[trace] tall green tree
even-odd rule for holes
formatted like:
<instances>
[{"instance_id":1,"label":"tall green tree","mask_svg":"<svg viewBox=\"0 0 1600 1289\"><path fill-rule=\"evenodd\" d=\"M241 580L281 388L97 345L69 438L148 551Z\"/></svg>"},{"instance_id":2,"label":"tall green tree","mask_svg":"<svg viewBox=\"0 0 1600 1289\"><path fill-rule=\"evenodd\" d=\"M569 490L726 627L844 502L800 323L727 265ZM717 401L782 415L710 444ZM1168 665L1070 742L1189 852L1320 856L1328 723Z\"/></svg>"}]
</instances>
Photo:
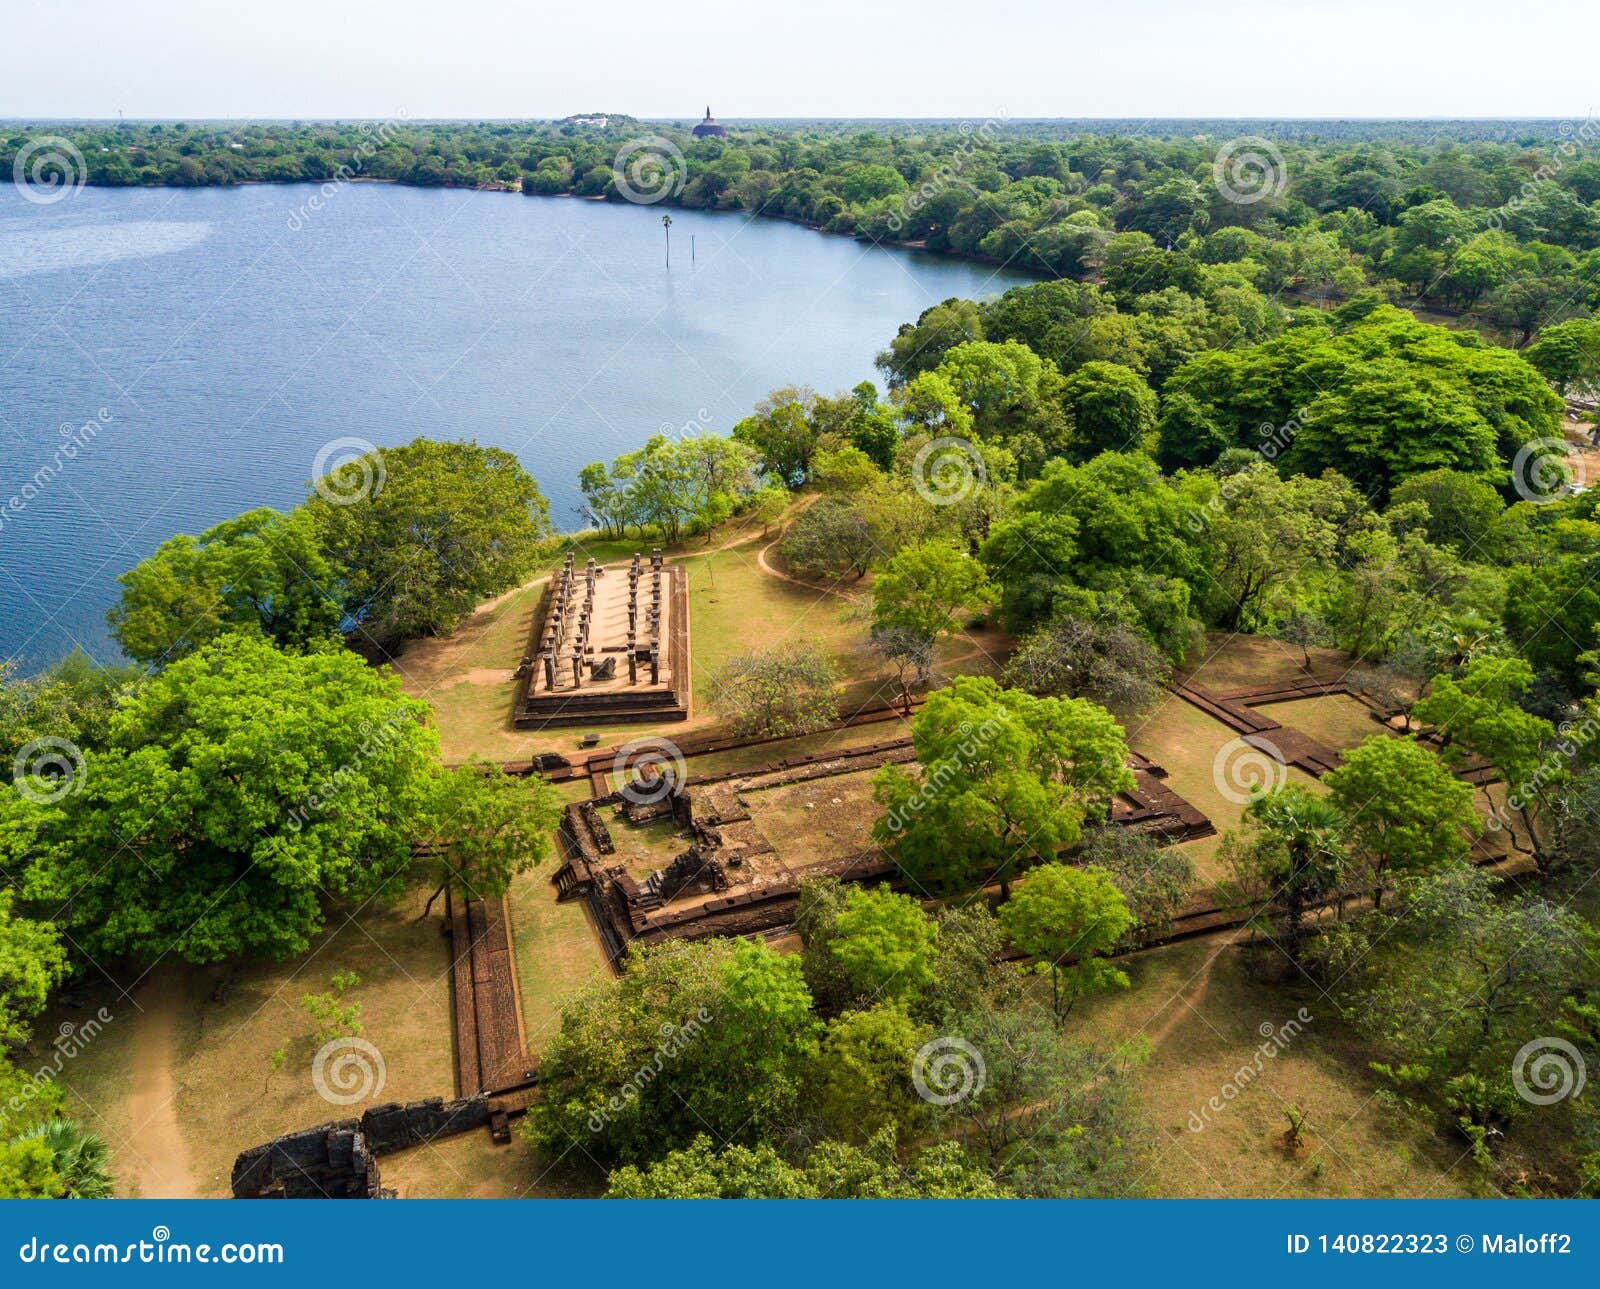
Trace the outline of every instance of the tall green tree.
<instances>
[{"instance_id":1,"label":"tall green tree","mask_svg":"<svg viewBox=\"0 0 1600 1289\"><path fill-rule=\"evenodd\" d=\"M872 1002L883 1000L915 1001L935 977L937 926L913 898L890 891L886 886L873 889L854 887L846 894L827 943L827 951L837 960L855 997Z\"/></svg>"},{"instance_id":2,"label":"tall green tree","mask_svg":"<svg viewBox=\"0 0 1600 1289\"><path fill-rule=\"evenodd\" d=\"M1412 738L1394 738L1376 734L1345 754L1343 765L1323 777L1331 800L1345 821L1345 836L1355 856L1364 861L1372 878L1374 903L1381 903L1384 883L1390 874L1429 871L1465 861L1470 851L1471 840L1482 828L1473 804L1473 789L1452 774L1437 755Z\"/></svg>"},{"instance_id":3,"label":"tall green tree","mask_svg":"<svg viewBox=\"0 0 1600 1289\"><path fill-rule=\"evenodd\" d=\"M1429 694L1412 708L1412 718L1432 727L1444 741L1446 756L1459 764L1474 756L1499 770L1507 786L1509 807L1518 811L1536 853L1540 845L1534 814L1539 804L1558 790L1566 774L1560 762L1542 767L1543 749L1556 735L1553 724L1524 710L1520 703L1534 679L1533 669L1522 659L1486 656L1471 660L1458 676L1444 674L1434 677Z\"/></svg>"},{"instance_id":4,"label":"tall green tree","mask_svg":"<svg viewBox=\"0 0 1600 1289\"><path fill-rule=\"evenodd\" d=\"M197 538L181 534L163 543L154 554L120 577L123 594L109 615L113 635L128 655L147 665L161 665L181 657L227 630L252 630L286 649L301 649L338 638L346 571L325 553L318 527L306 511L283 513L259 508L213 527Z\"/></svg>"},{"instance_id":5,"label":"tall green tree","mask_svg":"<svg viewBox=\"0 0 1600 1289\"><path fill-rule=\"evenodd\" d=\"M1108 712L1082 699L1040 698L1000 687L991 677L962 676L929 696L911 725L919 772L914 775L901 766L885 766L875 778L875 797L887 809L873 835L896 855L902 871L919 887L937 891L966 891L998 880L1005 890L1014 876L1034 863L1054 861L1062 850L1078 843L1085 819L1104 819L1114 795L1134 785L1122 730Z\"/></svg>"},{"instance_id":6,"label":"tall green tree","mask_svg":"<svg viewBox=\"0 0 1600 1289\"><path fill-rule=\"evenodd\" d=\"M1134 923L1121 892L1104 869L1051 863L1032 870L1017 891L1000 907L999 918L1002 932L1013 945L1039 960L1039 967L1050 975L1052 1009L1058 1021L1063 1020L1077 1000L1092 993L1129 986L1128 976L1101 956L1113 949Z\"/></svg>"},{"instance_id":7,"label":"tall green tree","mask_svg":"<svg viewBox=\"0 0 1600 1289\"><path fill-rule=\"evenodd\" d=\"M1302 961L1308 914L1320 901L1342 893L1347 865L1342 814L1333 800L1296 784L1288 784L1275 791L1254 798L1246 808L1240 832L1225 837L1221 854L1245 898L1281 914L1283 952L1297 967Z\"/></svg>"},{"instance_id":8,"label":"tall green tree","mask_svg":"<svg viewBox=\"0 0 1600 1289\"><path fill-rule=\"evenodd\" d=\"M946 541L932 540L902 549L883 565L873 582L873 624L876 629L903 628L931 641L959 627L962 617L982 607L992 593L982 565Z\"/></svg>"},{"instance_id":9,"label":"tall green tree","mask_svg":"<svg viewBox=\"0 0 1600 1289\"><path fill-rule=\"evenodd\" d=\"M1072 455L1081 462L1107 451L1147 450L1152 444L1157 418L1157 397L1140 374L1116 362L1092 361L1083 364L1064 381L1063 400L1072 420Z\"/></svg>"},{"instance_id":10,"label":"tall green tree","mask_svg":"<svg viewBox=\"0 0 1600 1289\"><path fill-rule=\"evenodd\" d=\"M329 559L346 569L343 620L383 647L407 638L451 631L480 601L517 586L531 571L540 546L551 530L548 503L512 453L467 443L418 440L402 447L378 449L323 482L306 501Z\"/></svg>"},{"instance_id":11,"label":"tall green tree","mask_svg":"<svg viewBox=\"0 0 1600 1289\"><path fill-rule=\"evenodd\" d=\"M6 870L21 875L25 896L55 906L74 940L92 955L154 961L170 955L198 964L244 956L280 958L304 951L324 924L329 900L373 895L410 866L413 842L428 833L436 798L438 743L425 704L404 695L392 674L376 671L349 652L287 654L257 636L230 633L171 664L114 714L105 748L86 752L80 787L48 805L15 796L0 799L12 818L0 830Z\"/></svg>"},{"instance_id":12,"label":"tall green tree","mask_svg":"<svg viewBox=\"0 0 1600 1289\"><path fill-rule=\"evenodd\" d=\"M541 1058L541 1095L525 1119L525 1134L549 1161L592 1159L602 1164L646 1161L690 1144L705 1131L727 1144L749 1145L774 1139L795 1122L806 1068L815 1056L820 1031L798 958L781 956L761 941L672 941L632 955L620 977L591 987L566 1004L559 1031L549 1039Z\"/></svg>"}]
</instances>

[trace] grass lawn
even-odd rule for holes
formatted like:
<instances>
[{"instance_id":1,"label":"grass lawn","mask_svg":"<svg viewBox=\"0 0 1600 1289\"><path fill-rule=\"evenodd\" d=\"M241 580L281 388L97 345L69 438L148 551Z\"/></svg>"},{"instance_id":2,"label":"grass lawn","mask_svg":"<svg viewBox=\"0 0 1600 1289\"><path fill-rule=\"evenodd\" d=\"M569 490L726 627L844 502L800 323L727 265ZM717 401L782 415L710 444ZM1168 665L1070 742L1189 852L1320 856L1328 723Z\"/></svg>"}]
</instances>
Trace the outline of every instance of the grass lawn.
<instances>
[{"instance_id":1,"label":"grass lawn","mask_svg":"<svg viewBox=\"0 0 1600 1289\"><path fill-rule=\"evenodd\" d=\"M133 991L133 1002L107 1002L117 1017L62 1074L70 1111L107 1136L121 1193L227 1195L233 1161L240 1151L289 1131L359 1114L371 1104L454 1093L447 943L440 936L438 919L416 920L429 890L413 883L395 904L375 903L333 914L328 929L309 952L284 963L255 965L237 970L220 1002L213 997L223 977L218 969L162 969ZM383 1080L347 1085L369 1093L346 1106L325 1100L313 1082L315 1023L301 1003L305 995L328 991L330 978L338 971L354 971L361 981L344 999L361 1005L362 1037L378 1050ZM275 1071L273 1057L281 1049L286 1055Z\"/></svg>"},{"instance_id":2,"label":"grass lawn","mask_svg":"<svg viewBox=\"0 0 1600 1289\"><path fill-rule=\"evenodd\" d=\"M1191 683L1220 693L1259 685L1308 679L1312 675L1320 677L1342 676L1350 666L1349 656L1338 651L1315 648L1309 650L1311 673L1302 666L1302 652L1299 647L1266 636L1238 635L1210 632L1201 648L1189 659L1187 668L1180 672Z\"/></svg>"},{"instance_id":3,"label":"grass lawn","mask_svg":"<svg viewBox=\"0 0 1600 1289\"><path fill-rule=\"evenodd\" d=\"M1342 751L1360 744L1372 735L1385 733L1385 727L1365 705L1351 695L1340 693L1265 705L1255 708L1260 714L1315 738L1333 749Z\"/></svg>"},{"instance_id":4,"label":"grass lawn","mask_svg":"<svg viewBox=\"0 0 1600 1289\"><path fill-rule=\"evenodd\" d=\"M1480 1193L1475 1167L1453 1144L1393 1116L1376 1096L1380 1083L1365 1065L1370 1056L1312 989L1299 990L1254 978L1241 951L1215 938L1160 948L1121 962L1133 981L1130 989L1083 1001L1068 1020L1069 1033L1103 1045L1142 1036L1152 1047L1149 1063L1136 1074L1136 1097L1153 1131L1151 1158L1142 1185L1151 1194L1174 1197L1450 1197ZM1305 1144L1293 1150L1285 1142L1290 1107L1307 1116ZM1310 1017L1297 1034L1283 1029L1303 1006ZM1286 1034L1273 1055L1261 1055L1273 1031Z\"/></svg>"},{"instance_id":5,"label":"grass lawn","mask_svg":"<svg viewBox=\"0 0 1600 1289\"><path fill-rule=\"evenodd\" d=\"M1168 694L1145 716L1128 722L1128 741L1131 748L1166 768L1168 786L1202 811L1221 834L1237 827L1243 814L1244 802L1223 795L1222 789L1234 782L1224 773L1234 757L1219 767L1219 755L1237 738L1233 730L1180 698ZM1190 850L1203 881L1213 881L1219 876L1213 860L1217 839L1203 839ZM1295 767L1284 768L1285 781L1312 787L1319 781Z\"/></svg>"},{"instance_id":6,"label":"grass lawn","mask_svg":"<svg viewBox=\"0 0 1600 1289\"><path fill-rule=\"evenodd\" d=\"M496 1146L485 1131L463 1134L382 1158L380 1165L383 1184L396 1190L400 1198L584 1198L589 1193L573 1190L571 1177L542 1168L513 1125L512 1143Z\"/></svg>"},{"instance_id":7,"label":"grass lawn","mask_svg":"<svg viewBox=\"0 0 1600 1289\"><path fill-rule=\"evenodd\" d=\"M559 1025L561 1007L587 984L612 975L599 936L591 923L583 900L557 903L548 868L517 876L508 895L516 968L525 1029L531 1051L536 1055Z\"/></svg>"}]
</instances>

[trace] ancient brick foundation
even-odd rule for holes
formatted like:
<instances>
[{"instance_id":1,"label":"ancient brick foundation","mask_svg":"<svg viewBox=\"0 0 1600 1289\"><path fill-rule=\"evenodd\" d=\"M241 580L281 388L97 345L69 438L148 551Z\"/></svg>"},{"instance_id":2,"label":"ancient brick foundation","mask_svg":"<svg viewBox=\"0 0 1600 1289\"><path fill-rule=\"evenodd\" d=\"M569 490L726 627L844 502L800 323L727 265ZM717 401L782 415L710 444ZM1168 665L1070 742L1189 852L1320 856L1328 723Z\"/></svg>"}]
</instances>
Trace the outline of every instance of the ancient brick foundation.
<instances>
[{"instance_id":1,"label":"ancient brick foundation","mask_svg":"<svg viewBox=\"0 0 1600 1289\"><path fill-rule=\"evenodd\" d=\"M361 1199L387 1197L381 1186L378 1157L487 1125L491 1114L487 1098L476 1096L447 1102L437 1096L409 1103L390 1103L369 1109L358 1119L346 1119L295 1132L240 1153L232 1170L232 1192L235 1198L289 1198Z\"/></svg>"}]
</instances>

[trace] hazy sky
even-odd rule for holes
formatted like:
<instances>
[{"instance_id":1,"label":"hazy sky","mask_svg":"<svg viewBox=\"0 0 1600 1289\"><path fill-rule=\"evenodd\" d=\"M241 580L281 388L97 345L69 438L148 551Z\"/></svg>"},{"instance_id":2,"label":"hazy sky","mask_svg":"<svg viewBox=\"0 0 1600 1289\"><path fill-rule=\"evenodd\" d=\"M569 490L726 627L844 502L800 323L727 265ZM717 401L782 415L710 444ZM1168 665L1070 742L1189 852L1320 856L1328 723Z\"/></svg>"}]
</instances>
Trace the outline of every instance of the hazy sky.
<instances>
[{"instance_id":1,"label":"hazy sky","mask_svg":"<svg viewBox=\"0 0 1600 1289\"><path fill-rule=\"evenodd\" d=\"M854 0L553 3L531 0L0 0L10 56L0 77L0 117L362 117L548 117L604 109L655 118L697 115L708 101L723 119L763 116L1535 116L1583 118L1599 98L1590 68L1600 12L1593 0L1391 0L1170 3L1165 0L906 0L889 6Z\"/></svg>"}]
</instances>

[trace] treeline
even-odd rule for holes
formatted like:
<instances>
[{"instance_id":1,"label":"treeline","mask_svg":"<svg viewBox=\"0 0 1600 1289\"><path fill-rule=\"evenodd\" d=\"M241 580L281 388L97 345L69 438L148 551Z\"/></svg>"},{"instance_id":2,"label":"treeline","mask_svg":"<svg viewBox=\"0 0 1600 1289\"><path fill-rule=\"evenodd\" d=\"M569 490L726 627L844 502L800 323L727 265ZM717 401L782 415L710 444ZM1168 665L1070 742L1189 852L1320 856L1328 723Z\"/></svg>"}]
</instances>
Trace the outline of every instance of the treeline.
<instances>
[{"instance_id":1,"label":"treeline","mask_svg":"<svg viewBox=\"0 0 1600 1289\"><path fill-rule=\"evenodd\" d=\"M64 164L93 185L213 185L377 179L428 186L494 187L622 200L639 194L626 173L637 138L657 129L658 167L645 167L650 199L691 208L749 211L876 240L912 241L940 251L1154 292L1222 275L1271 295L1292 291L1327 297L1374 285L1393 299L1467 311L1520 344L1541 325L1585 315L1600 302L1600 128L1555 129L1522 123L1332 127L1315 134L1259 125L1230 134L1123 134L1110 127L1087 134L1062 123L896 123L873 129L840 126L761 126L736 129L728 139L697 139L673 127L383 122L290 125L145 124L60 127L83 161ZM33 127L0 135L0 166L23 154L40 132Z\"/></svg>"}]
</instances>

